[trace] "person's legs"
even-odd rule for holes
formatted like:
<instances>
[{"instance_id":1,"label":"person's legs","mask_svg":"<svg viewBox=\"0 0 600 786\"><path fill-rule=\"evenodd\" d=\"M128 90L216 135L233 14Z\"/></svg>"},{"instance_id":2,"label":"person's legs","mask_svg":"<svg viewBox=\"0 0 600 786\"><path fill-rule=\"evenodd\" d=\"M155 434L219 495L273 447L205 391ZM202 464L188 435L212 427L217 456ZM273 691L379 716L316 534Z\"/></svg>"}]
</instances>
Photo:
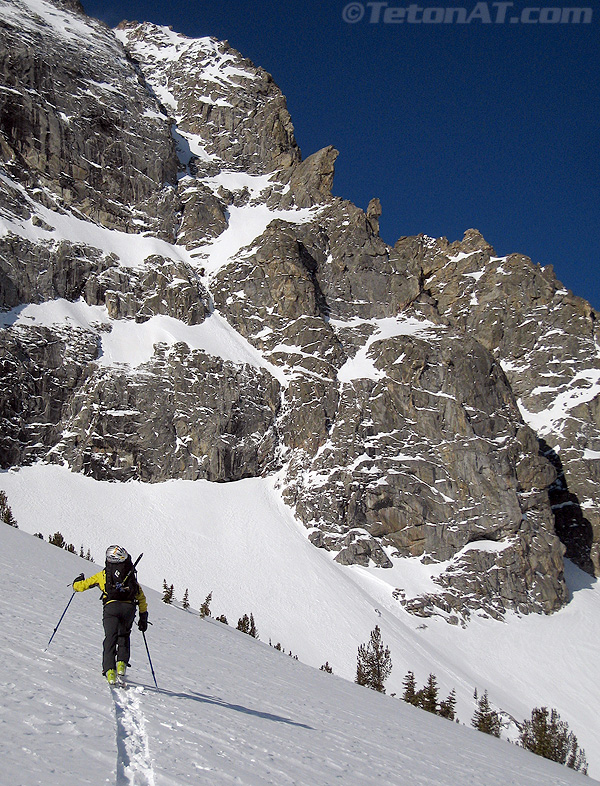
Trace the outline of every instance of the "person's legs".
<instances>
[{"instance_id":1,"label":"person's legs","mask_svg":"<svg viewBox=\"0 0 600 786\"><path fill-rule=\"evenodd\" d=\"M119 603L120 608L119 613L119 621L117 645L117 656L116 660L129 665L130 651L130 635L135 615L136 608L134 604L130 603Z\"/></svg>"},{"instance_id":2,"label":"person's legs","mask_svg":"<svg viewBox=\"0 0 600 786\"><path fill-rule=\"evenodd\" d=\"M117 603L110 603L104 606L103 613L103 623L105 635L103 646L103 652L102 673L105 674L109 670L115 670L116 666L116 653L119 628L119 617L116 607Z\"/></svg>"}]
</instances>

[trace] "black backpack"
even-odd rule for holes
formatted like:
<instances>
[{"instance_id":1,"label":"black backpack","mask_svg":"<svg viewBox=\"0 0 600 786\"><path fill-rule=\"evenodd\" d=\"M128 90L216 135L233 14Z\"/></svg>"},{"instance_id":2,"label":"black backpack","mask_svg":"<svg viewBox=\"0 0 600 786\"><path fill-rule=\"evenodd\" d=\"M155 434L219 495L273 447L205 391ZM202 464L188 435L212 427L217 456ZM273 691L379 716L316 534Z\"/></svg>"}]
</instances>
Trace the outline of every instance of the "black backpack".
<instances>
[{"instance_id":1,"label":"black backpack","mask_svg":"<svg viewBox=\"0 0 600 786\"><path fill-rule=\"evenodd\" d=\"M139 586L137 582L136 573L130 556L123 562L115 563L107 562L105 568L106 581L103 602L116 601L133 602L138 592Z\"/></svg>"}]
</instances>

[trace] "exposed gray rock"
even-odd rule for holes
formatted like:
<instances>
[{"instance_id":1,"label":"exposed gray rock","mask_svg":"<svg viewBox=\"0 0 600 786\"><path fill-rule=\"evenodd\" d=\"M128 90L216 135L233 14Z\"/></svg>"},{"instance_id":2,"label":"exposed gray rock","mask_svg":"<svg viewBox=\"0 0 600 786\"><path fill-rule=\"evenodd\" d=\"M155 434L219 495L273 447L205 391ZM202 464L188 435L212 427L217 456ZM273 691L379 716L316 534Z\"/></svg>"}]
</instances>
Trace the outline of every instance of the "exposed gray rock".
<instances>
[{"instance_id":1,"label":"exposed gray rock","mask_svg":"<svg viewBox=\"0 0 600 786\"><path fill-rule=\"evenodd\" d=\"M72 399L65 415L63 436L48 454L48 460L59 462L67 461L73 470L83 472L97 479L125 481L131 479L153 482L174 478L193 480L230 481L260 475L275 468L277 439L275 420L280 403L279 386L271 377L248 366L241 367L190 349L186 344L176 344L171 350L157 346L154 359L136 369L120 368L99 368L89 374Z\"/></svg>"},{"instance_id":2,"label":"exposed gray rock","mask_svg":"<svg viewBox=\"0 0 600 786\"><path fill-rule=\"evenodd\" d=\"M0 330L0 467L4 468L30 462L44 456L50 446L54 444L62 430L63 410L84 378L87 366L98 355L98 339L95 333L75 328L15 327Z\"/></svg>"},{"instance_id":3,"label":"exposed gray rock","mask_svg":"<svg viewBox=\"0 0 600 786\"><path fill-rule=\"evenodd\" d=\"M84 9L81 3L77 0L55 0L55 4L59 7L69 10L75 13L84 15L85 13Z\"/></svg>"},{"instance_id":4,"label":"exposed gray rock","mask_svg":"<svg viewBox=\"0 0 600 786\"><path fill-rule=\"evenodd\" d=\"M210 297L194 270L188 265L155 255L147 258L142 269L129 270L115 265L100 271L86 281L84 295L87 302L92 305L106 305L110 317L115 319L132 318L141 323L155 315L162 314L176 318L189 325L200 324L210 312Z\"/></svg>"},{"instance_id":5,"label":"exposed gray rock","mask_svg":"<svg viewBox=\"0 0 600 786\"><path fill-rule=\"evenodd\" d=\"M144 321L156 314L166 314L189 324L199 324L210 311L210 296L202 284L196 271L182 261L178 263L155 255L147 258L143 268L124 268L114 255L104 255L98 249L65 241L52 241L33 243L21 237L9 234L0 239L0 308L13 308L24 303L38 303L58 298L74 301L82 297L91 305L106 305L110 318L134 318L138 321Z\"/></svg>"},{"instance_id":6,"label":"exposed gray rock","mask_svg":"<svg viewBox=\"0 0 600 786\"><path fill-rule=\"evenodd\" d=\"M73 33L69 19L72 12L83 13L79 3L58 4L54 24L49 24L22 0L14 0L14 13L8 15L0 29L0 78L6 89L0 91L0 134L2 155L12 174L31 190L38 188L46 191L58 205L63 205L98 223L132 232L150 229L172 240L175 226L173 191L177 173L177 160L169 122L138 76L112 32L101 23L85 19L87 34L81 35L81 25Z\"/></svg>"},{"instance_id":7,"label":"exposed gray rock","mask_svg":"<svg viewBox=\"0 0 600 786\"><path fill-rule=\"evenodd\" d=\"M218 237L227 227L227 206L239 201L236 195L226 192L221 192L222 196L218 198L209 188L196 181L187 186L183 180L180 189L180 195L182 212L177 234L178 242L187 247L196 247L209 240Z\"/></svg>"},{"instance_id":8,"label":"exposed gray rock","mask_svg":"<svg viewBox=\"0 0 600 786\"><path fill-rule=\"evenodd\" d=\"M378 541L363 530L352 530L342 539L321 530L316 529L308 535L310 542L318 548L338 552L334 560L340 564L345 565L357 564L368 567L372 562L379 567L392 567L393 563L388 557Z\"/></svg>"},{"instance_id":9,"label":"exposed gray rock","mask_svg":"<svg viewBox=\"0 0 600 786\"><path fill-rule=\"evenodd\" d=\"M395 252L381 240L370 218L361 210L350 203L336 199L319 214L318 223L322 235L328 239L323 250L325 257L320 269L319 282L329 308L329 312L332 317L341 319L390 317L395 315L419 296L419 280L399 267Z\"/></svg>"},{"instance_id":10,"label":"exposed gray rock","mask_svg":"<svg viewBox=\"0 0 600 786\"><path fill-rule=\"evenodd\" d=\"M0 239L0 308L12 308L24 303L38 303L58 298L76 300L83 295L86 283L91 276L100 276L106 271L113 269L117 263L115 259L102 254L99 250L66 241L51 241L39 243L32 243L24 238L9 234Z\"/></svg>"},{"instance_id":11,"label":"exposed gray rock","mask_svg":"<svg viewBox=\"0 0 600 786\"><path fill-rule=\"evenodd\" d=\"M296 452L290 463L285 496L305 523L330 533L323 543L332 550L336 534L342 561L365 560L365 549L347 549L346 535L359 527L401 556L425 556L432 561L447 560L470 544L481 540L510 543L502 553L507 566L525 576L531 561L543 562L542 580L533 571L526 582L515 582L511 597L502 600L506 608L557 609L565 600L562 572L562 547L555 533L546 490L556 476L550 464L538 455L536 438L522 422L502 369L478 343L434 326L416 335L405 335L372 343L370 351L375 367L385 372L380 381L356 379L341 386L339 404L326 442L316 454ZM482 588L474 608L481 608L481 597L496 597L497 590L483 574L477 578ZM525 555L521 533L541 533L539 543ZM452 608L461 609L470 607L469 593L455 592ZM456 590L459 580L450 574L443 579Z\"/></svg>"},{"instance_id":12,"label":"exposed gray rock","mask_svg":"<svg viewBox=\"0 0 600 786\"><path fill-rule=\"evenodd\" d=\"M366 214L374 233L379 234L379 219L382 213L382 208L380 200L377 198L373 198L369 203Z\"/></svg>"},{"instance_id":13,"label":"exposed gray rock","mask_svg":"<svg viewBox=\"0 0 600 786\"><path fill-rule=\"evenodd\" d=\"M497 551L493 542L483 543L481 548L472 548L459 555L448 568L433 581L441 587L440 592L407 599L402 589L396 590L395 596L407 610L420 616L443 615L457 616L464 621L474 612L502 620L508 609L525 615L532 612L549 613L557 610L568 601L568 594L563 575L563 561L564 547L557 543L557 538L532 517L523 518L523 525L515 537Z\"/></svg>"},{"instance_id":14,"label":"exposed gray rock","mask_svg":"<svg viewBox=\"0 0 600 786\"><path fill-rule=\"evenodd\" d=\"M330 199L334 176L334 165L339 153L331 145L313 154L293 168L289 177L289 194L281 202L283 206L295 204L300 207L310 207Z\"/></svg>"},{"instance_id":15,"label":"exposed gray rock","mask_svg":"<svg viewBox=\"0 0 600 786\"><path fill-rule=\"evenodd\" d=\"M189 149L198 173L215 174L226 161L230 169L257 174L287 169L300 160L300 153L293 134L293 128L284 97L268 73L255 66L227 43L211 38L191 39L148 23L141 24L125 22L119 25L119 34L155 92L162 100L164 108L176 120L179 133L198 140ZM160 52L166 47L176 48L178 57L163 58ZM202 156L193 152L199 144L203 150Z\"/></svg>"},{"instance_id":16,"label":"exposed gray rock","mask_svg":"<svg viewBox=\"0 0 600 786\"><path fill-rule=\"evenodd\" d=\"M476 230L468 230L462 243L404 238L395 245L408 269L420 271L423 289L430 295L443 318L482 343L502 364L524 417L540 438L544 454L552 460L560 476L551 493L557 529L567 548L567 555L584 569L600 575L600 509L597 496L598 462L584 458L600 449L600 359L596 348L600 345L600 329L597 315L587 302L572 295L557 280L551 267L542 268L523 255L513 254L500 259Z\"/></svg>"}]
</instances>

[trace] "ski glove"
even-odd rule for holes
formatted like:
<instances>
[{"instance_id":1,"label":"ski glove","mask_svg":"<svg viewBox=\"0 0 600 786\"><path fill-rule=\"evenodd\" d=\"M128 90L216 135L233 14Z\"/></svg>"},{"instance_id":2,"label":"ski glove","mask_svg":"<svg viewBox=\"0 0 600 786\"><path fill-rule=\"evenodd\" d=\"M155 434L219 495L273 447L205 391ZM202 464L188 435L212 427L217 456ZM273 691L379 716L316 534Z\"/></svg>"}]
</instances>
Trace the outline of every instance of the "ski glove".
<instances>
[{"instance_id":1,"label":"ski glove","mask_svg":"<svg viewBox=\"0 0 600 786\"><path fill-rule=\"evenodd\" d=\"M141 632L146 632L148 625L148 612L141 612L139 618L138 627Z\"/></svg>"},{"instance_id":2,"label":"ski glove","mask_svg":"<svg viewBox=\"0 0 600 786\"><path fill-rule=\"evenodd\" d=\"M80 575L76 577L73 581L73 585L77 582L82 581L85 579L84 575L82 572Z\"/></svg>"}]
</instances>

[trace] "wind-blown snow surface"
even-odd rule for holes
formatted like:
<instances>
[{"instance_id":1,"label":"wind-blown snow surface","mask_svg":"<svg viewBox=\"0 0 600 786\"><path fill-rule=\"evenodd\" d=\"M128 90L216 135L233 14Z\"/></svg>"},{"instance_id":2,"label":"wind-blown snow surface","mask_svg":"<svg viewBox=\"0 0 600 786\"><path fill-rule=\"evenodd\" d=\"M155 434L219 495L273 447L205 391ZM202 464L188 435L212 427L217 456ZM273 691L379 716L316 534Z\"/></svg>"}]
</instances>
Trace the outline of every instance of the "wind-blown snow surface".
<instances>
[{"instance_id":1,"label":"wind-blown snow surface","mask_svg":"<svg viewBox=\"0 0 600 786\"><path fill-rule=\"evenodd\" d=\"M388 784L417 786L557 786L587 782L583 776L510 745L308 667L224 625L160 603L158 593L148 592L153 627L147 635L160 690L154 688L140 635L134 629L129 690L110 690L100 675L101 609L95 589L75 597L48 651L43 650L71 594L70 583L75 574L95 568L85 561L4 525L0 529L0 657L0 754L2 758L2 783L12 786L63 786L67 783L126 786L177 786L181 784L269 784L305 786ZM169 564L165 543L164 564Z\"/></svg>"},{"instance_id":2,"label":"wind-blown snow surface","mask_svg":"<svg viewBox=\"0 0 600 786\"><path fill-rule=\"evenodd\" d=\"M273 479L251 479L225 484L173 480L160 484L99 482L61 467L40 464L0 474L0 488L4 489L19 526L27 532L60 533L78 549L81 543L100 559L109 543L120 542L134 555L145 552L139 571L141 581L159 590L164 579L174 584L178 599L188 586L192 605L197 609L211 590L213 615L225 613L233 626L243 614L253 612L262 641L279 642L304 662L317 667L328 660L337 675L353 680L358 644L365 642L376 623L381 627L384 642L390 647L394 666L387 691L401 693L403 676L411 668L422 685L430 671L437 675L443 695L456 688L459 719L468 725L473 712L473 689L488 690L492 703L521 722L535 706L555 706L576 734L589 759L591 775L600 773L600 722L597 711L600 700L600 687L594 675L600 639L600 593L595 580L568 564L568 579L574 595L568 607L551 616L509 617L506 623L474 618L465 630L436 618L424 620L406 613L391 594L396 586L410 594L434 588L430 577L432 569L415 559L398 561L391 570L340 566L306 540L306 533L281 501ZM164 618L164 607L152 599L150 619ZM186 661L202 663L205 655L187 654ZM169 668L172 655L165 651L162 669ZM60 616L62 596L51 613ZM87 576L93 569L89 563L82 563ZM73 562L73 576L81 570L79 563ZM175 636L183 642L187 634ZM99 614L94 604L90 613Z\"/></svg>"}]
</instances>

